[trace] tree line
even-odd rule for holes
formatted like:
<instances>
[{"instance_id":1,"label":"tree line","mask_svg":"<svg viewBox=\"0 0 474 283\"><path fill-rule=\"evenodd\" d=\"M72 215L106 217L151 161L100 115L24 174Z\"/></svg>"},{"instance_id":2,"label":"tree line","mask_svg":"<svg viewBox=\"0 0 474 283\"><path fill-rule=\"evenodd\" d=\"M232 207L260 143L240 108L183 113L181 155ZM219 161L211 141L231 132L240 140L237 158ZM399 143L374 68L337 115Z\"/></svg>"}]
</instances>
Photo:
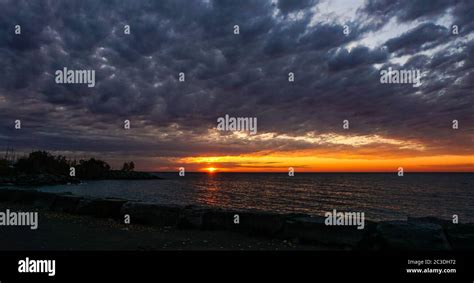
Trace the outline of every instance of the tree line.
<instances>
[{"instance_id":1,"label":"tree line","mask_svg":"<svg viewBox=\"0 0 474 283\"><path fill-rule=\"evenodd\" d=\"M75 177L87 179L97 179L103 177L107 172L111 171L111 166L103 160L92 158L85 160L71 160L61 155L56 156L46 151L34 151L27 156L16 158L8 158L7 153L4 157L0 158L0 176L9 176L23 174L31 175L44 174L71 176L71 168L73 168ZM123 163L121 171L134 171L135 165L133 161Z\"/></svg>"}]
</instances>

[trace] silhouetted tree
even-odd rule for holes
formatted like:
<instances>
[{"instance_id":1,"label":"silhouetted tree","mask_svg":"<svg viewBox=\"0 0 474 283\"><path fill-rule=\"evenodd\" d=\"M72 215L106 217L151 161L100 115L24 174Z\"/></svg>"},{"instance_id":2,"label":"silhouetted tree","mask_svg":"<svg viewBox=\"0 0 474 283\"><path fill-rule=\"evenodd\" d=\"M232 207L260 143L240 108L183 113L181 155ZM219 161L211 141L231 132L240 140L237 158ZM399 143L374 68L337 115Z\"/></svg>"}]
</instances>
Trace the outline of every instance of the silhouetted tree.
<instances>
[{"instance_id":1,"label":"silhouetted tree","mask_svg":"<svg viewBox=\"0 0 474 283\"><path fill-rule=\"evenodd\" d=\"M108 164L104 161L92 158L88 160L80 160L78 165L76 167L76 171L77 175L79 178L90 179L98 179L104 176L110 169L111 168L109 164Z\"/></svg>"},{"instance_id":2,"label":"silhouetted tree","mask_svg":"<svg viewBox=\"0 0 474 283\"><path fill-rule=\"evenodd\" d=\"M16 161L5 158L0 158L0 176L14 175L19 173L28 174L47 174L69 176L71 166L75 168L76 177L82 179L97 179L109 177L107 173L111 170L110 165L104 161L93 158L86 160L69 160L64 156L55 156L45 151L34 151L27 156L19 158ZM129 162L124 162L122 170L125 171L132 171L135 169L135 165L133 161Z\"/></svg>"},{"instance_id":3,"label":"silhouetted tree","mask_svg":"<svg viewBox=\"0 0 474 283\"><path fill-rule=\"evenodd\" d=\"M129 171L129 164L126 162L124 162L124 163L121 170L124 171Z\"/></svg>"},{"instance_id":4,"label":"silhouetted tree","mask_svg":"<svg viewBox=\"0 0 474 283\"><path fill-rule=\"evenodd\" d=\"M0 159L0 176L8 176L13 174L14 172L14 170L10 162L6 159Z\"/></svg>"},{"instance_id":5,"label":"silhouetted tree","mask_svg":"<svg viewBox=\"0 0 474 283\"><path fill-rule=\"evenodd\" d=\"M45 173L61 175L67 175L69 171L70 166L68 160L63 156L58 156L56 157L45 151L37 151L30 153L28 157L24 157L19 159L15 165L15 169L20 172L24 173L33 174Z\"/></svg>"},{"instance_id":6,"label":"silhouetted tree","mask_svg":"<svg viewBox=\"0 0 474 283\"><path fill-rule=\"evenodd\" d=\"M135 167L135 165L133 161L129 162L125 162L123 165L121 170L124 171L134 171Z\"/></svg>"}]
</instances>

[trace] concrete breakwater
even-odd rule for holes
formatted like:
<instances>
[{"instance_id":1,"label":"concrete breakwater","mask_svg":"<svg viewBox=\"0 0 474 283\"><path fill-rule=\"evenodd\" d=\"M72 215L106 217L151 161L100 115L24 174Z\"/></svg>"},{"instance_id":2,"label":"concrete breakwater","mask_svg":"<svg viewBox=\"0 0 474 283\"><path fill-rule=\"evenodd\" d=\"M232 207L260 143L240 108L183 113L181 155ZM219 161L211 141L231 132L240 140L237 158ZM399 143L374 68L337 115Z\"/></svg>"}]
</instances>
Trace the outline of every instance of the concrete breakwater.
<instances>
[{"instance_id":1,"label":"concrete breakwater","mask_svg":"<svg viewBox=\"0 0 474 283\"><path fill-rule=\"evenodd\" d=\"M310 245L314 244L337 248L369 250L474 250L474 224L454 224L448 221L432 217L413 218L397 221L384 221L378 222L366 221L364 229L360 230L353 226L326 226L324 217L317 217L301 214L281 214L250 211L235 211L193 206L186 207L170 205L164 205L108 198L94 198L82 197L69 194L59 194L20 189L12 189L2 188L0 192L0 202L8 202L20 204L43 210L105 218L111 218L123 222L126 215L130 216L130 223L157 226L172 226L180 229L217 230L233 231L255 236L293 241ZM38 226L41 230L41 214Z\"/></svg>"}]
</instances>

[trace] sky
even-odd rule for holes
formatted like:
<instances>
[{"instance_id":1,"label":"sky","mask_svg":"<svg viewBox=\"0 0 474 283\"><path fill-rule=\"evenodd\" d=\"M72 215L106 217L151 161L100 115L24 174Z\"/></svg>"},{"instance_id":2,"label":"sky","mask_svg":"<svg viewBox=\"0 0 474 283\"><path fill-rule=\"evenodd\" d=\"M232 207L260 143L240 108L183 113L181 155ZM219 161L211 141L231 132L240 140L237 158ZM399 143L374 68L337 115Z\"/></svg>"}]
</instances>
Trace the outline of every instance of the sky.
<instances>
[{"instance_id":1,"label":"sky","mask_svg":"<svg viewBox=\"0 0 474 283\"><path fill-rule=\"evenodd\" d=\"M292 166L296 172L373 171L396 172L400 166L406 171L474 171L474 95L474 0L371 0L367 1L281 0L170 0L154 1L108 0L38 1L0 0L0 62L2 70L0 78L0 150L13 149L20 154L42 149L73 158L101 157L117 169L125 161L135 161L137 171L177 171L180 166L189 171L200 171L213 167L218 171L285 172ZM55 83L55 72L64 68L75 70L95 70L95 86ZM218 131L217 118L226 116L258 118L257 134L240 131ZM384 84L380 82L381 70L421 70L421 86L415 87L411 84ZM130 34L124 34L124 25L130 25ZM179 72L185 73L185 82L179 81ZM15 129L15 120L21 120L21 129ZM124 120L130 120L130 129L124 129ZM15 25L21 26L21 34L15 34ZM349 121L349 128L343 129L343 120ZM294 82L287 80L290 72L294 74ZM453 130L453 120L458 120L458 128ZM234 25L239 25L239 34L234 33Z\"/></svg>"}]
</instances>

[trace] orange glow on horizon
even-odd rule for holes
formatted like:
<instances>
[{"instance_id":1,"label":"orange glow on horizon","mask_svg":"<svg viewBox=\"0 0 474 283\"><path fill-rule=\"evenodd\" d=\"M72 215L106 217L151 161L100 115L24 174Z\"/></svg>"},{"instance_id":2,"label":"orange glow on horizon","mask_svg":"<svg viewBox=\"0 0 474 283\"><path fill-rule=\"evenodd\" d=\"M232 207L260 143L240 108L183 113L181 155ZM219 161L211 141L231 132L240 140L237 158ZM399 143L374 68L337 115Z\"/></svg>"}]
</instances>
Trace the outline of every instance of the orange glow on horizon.
<instances>
[{"instance_id":1,"label":"orange glow on horizon","mask_svg":"<svg viewBox=\"0 0 474 283\"><path fill-rule=\"evenodd\" d=\"M216 172L217 168L211 167L207 167L209 168L205 168L203 169L209 173L213 173Z\"/></svg>"},{"instance_id":2,"label":"orange glow on horizon","mask_svg":"<svg viewBox=\"0 0 474 283\"><path fill-rule=\"evenodd\" d=\"M256 135L249 135L241 133L235 133L223 136L218 133L211 132L206 138L206 142L224 144L235 140L257 145L254 150L251 146L248 153L237 155L228 155L225 150L215 154L208 154L168 159L170 166L183 165L191 172L237 172L288 172L290 166L297 172L397 172L401 166L405 172L474 172L474 151L465 148L459 149L447 149L437 145L433 146L429 143L410 139L405 140L381 135L344 135L336 133L320 134L313 132L296 136L273 133L267 133ZM266 146L259 150L261 144L265 144L269 142L274 143L274 150Z\"/></svg>"},{"instance_id":3,"label":"orange glow on horizon","mask_svg":"<svg viewBox=\"0 0 474 283\"><path fill-rule=\"evenodd\" d=\"M323 156L300 154L296 152L286 153L256 154L233 156L186 157L179 160L180 163L185 163L189 167L195 170L204 171L211 173L216 172L217 168L213 167L207 167L203 169L199 169L203 164L218 163L220 172L288 172L288 167L293 167L296 172L397 172L399 167L403 167L406 172L474 172L474 156L468 155L409 156L402 157L352 156L344 155L331 157Z\"/></svg>"}]
</instances>

